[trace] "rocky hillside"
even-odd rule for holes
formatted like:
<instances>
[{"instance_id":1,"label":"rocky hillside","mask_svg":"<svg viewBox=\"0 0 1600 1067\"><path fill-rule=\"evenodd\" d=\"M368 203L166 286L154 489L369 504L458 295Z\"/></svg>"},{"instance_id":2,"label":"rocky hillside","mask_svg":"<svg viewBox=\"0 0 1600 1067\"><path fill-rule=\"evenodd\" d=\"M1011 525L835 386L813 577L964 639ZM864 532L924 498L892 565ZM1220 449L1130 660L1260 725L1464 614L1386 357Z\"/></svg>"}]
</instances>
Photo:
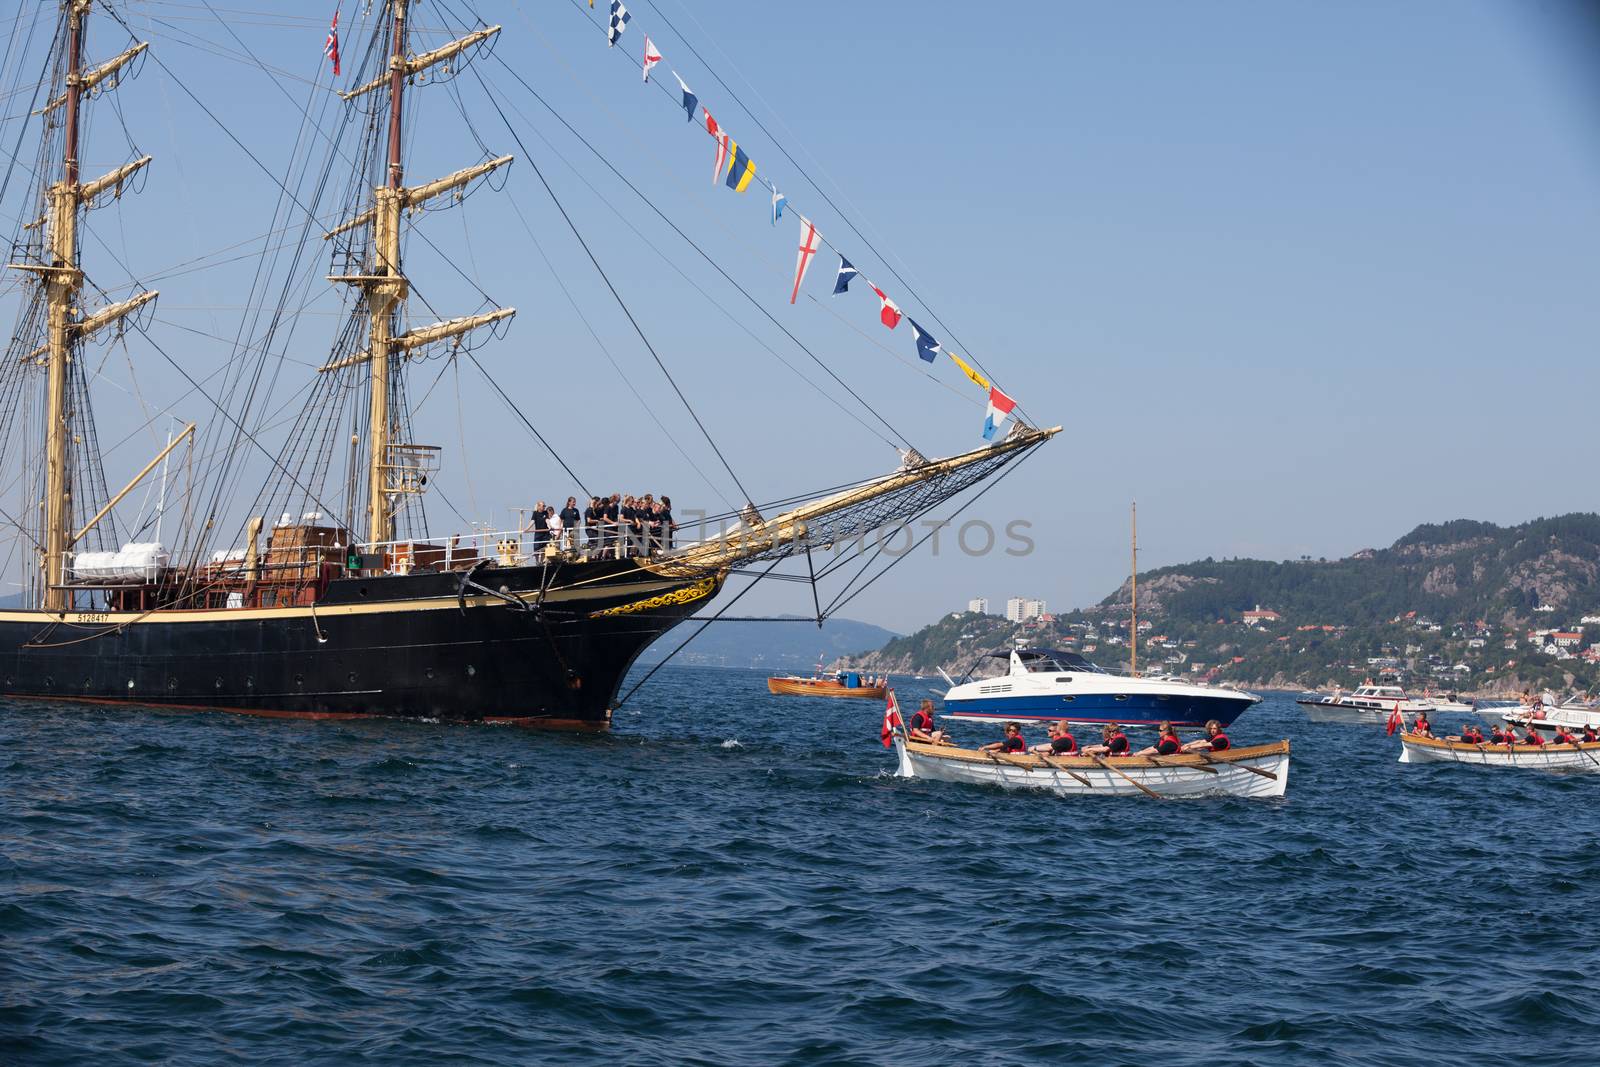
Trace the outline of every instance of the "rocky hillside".
<instances>
[{"instance_id":1,"label":"rocky hillside","mask_svg":"<svg viewBox=\"0 0 1600 1067\"><path fill-rule=\"evenodd\" d=\"M1498 693L1526 685L1589 688L1600 684L1600 620L1600 598L1600 514L1573 514L1504 528L1470 519L1419 527L1386 548L1363 550L1341 560L1207 560L1140 573L1141 667L1260 685L1304 686L1349 685L1380 676L1415 686ZM1023 641L1079 649L1111 667L1127 660L1129 584L1094 606L1019 627L994 617L958 613L849 663L866 669L929 674L939 667L964 670L981 652Z\"/></svg>"}]
</instances>

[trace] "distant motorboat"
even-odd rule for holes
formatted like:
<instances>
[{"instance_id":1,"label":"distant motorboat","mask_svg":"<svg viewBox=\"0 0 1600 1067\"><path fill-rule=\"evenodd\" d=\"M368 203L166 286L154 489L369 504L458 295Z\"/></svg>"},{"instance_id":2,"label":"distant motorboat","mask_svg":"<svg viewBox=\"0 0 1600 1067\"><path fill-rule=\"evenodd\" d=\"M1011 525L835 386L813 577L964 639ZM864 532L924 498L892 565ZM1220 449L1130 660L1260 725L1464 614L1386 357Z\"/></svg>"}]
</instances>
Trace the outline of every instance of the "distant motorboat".
<instances>
[{"instance_id":1,"label":"distant motorboat","mask_svg":"<svg viewBox=\"0 0 1600 1067\"><path fill-rule=\"evenodd\" d=\"M1428 696L1412 698L1399 685L1361 685L1352 693L1336 693L1319 697L1309 694L1296 702L1306 709L1307 718L1314 722L1371 724L1383 725L1397 708L1405 716L1434 712L1470 714L1476 710L1472 704L1459 701L1452 696L1447 699Z\"/></svg>"},{"instance_id":2,"label":"distant motorboat","mask_svg":"<svg viewBox=\"0 0 1600 1067\"><path fill-rule=\"evenodd\" d=\"M1178 727L1200 728L1213 719L1225 727L1262 698L1250 693L1222 687L1200 685L1170 676L1113 674L1075 653L1041 648L1025 648L987 654L981 659L1008 659L1010 668L1007 676L969 681L972 669L944 695L945 718L964 721L999 722L1034 722L1063 720L1078 724L1154 725L1165 720Z\"/></svg>"}]
</instances>

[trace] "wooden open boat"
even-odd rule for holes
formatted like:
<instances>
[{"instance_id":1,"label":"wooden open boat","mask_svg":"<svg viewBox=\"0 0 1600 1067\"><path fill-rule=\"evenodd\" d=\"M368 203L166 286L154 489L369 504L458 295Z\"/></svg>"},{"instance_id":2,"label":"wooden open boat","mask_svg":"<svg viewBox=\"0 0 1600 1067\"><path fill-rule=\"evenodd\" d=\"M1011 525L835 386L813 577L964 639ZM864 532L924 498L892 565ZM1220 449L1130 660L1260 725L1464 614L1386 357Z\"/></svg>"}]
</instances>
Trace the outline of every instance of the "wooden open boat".
<instances>
[{"instance_id":1,"label":"wooden open boat","mask_svg":"<svg viewBox=\"0 0 1600 1067\"><path fill-rule=\"evenodd\" d=\"M769 677L767 681L769 691L774 694L825 697L867 698L879 700L886 699L887 687L883 685L873 686L860 684L852 686L832 678L787 676L783 677Z\"/></svg>"},{"instance_id":2,"label":"wooden open boat","mask_svg":"<svg viewBox=\"0 0 1600 1067\"><path fill-rule=\"evenodd\" d=\"M1595 772L1600 770L1600 742L1573 745L1549 743L1539 746L1521 744L1513 745L1451 741L1409 733L1401 733L1402 750L1398 762L1407 763L1432 762L1455 762L1504 767Z\"/></svg>"},{"instance_id":3,"label":"wooden open boat","mask_svg":"<svg viewBox=\"0 0 1600 1067\"><path fill-rule=\"evenodd\" d=\"M1003 755L907 740L898 734L893 739L899 755L898 776L1047 790L1060 795L1183 797L1217 795L1256 797L1282 797L1287 787L1290 743L1286 740L1260 745L1236 747L1220 753L1189 753L1171 756L1104 758L1080 756Z\"/></svg>"}]
</instances>

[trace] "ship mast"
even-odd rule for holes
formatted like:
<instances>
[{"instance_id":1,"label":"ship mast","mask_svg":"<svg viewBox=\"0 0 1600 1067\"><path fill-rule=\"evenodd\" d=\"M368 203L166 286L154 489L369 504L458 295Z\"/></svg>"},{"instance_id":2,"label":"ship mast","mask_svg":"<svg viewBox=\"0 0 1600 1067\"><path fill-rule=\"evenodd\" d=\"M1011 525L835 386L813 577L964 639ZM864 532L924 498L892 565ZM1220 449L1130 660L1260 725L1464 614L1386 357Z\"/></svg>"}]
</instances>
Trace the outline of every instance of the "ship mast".
<instances>
[{"instance_id":1,"label":"ship mast","mask_svg":"<svg viewBox=\"0 0 1600 1067\"><path fill-rule=\"evenodd\" d=\"M1131 672L1134 676L1138 675L1137 653L1138 649L1137 579L1137 507L1136 501L1131 504L1131 613L1130 630Z\"/></svg>"},{"instance_id":2,"label":"ship mast","mask_svg":"<svg viewBox=\"0 0 1600 1067\"><path fill-rule=\"evenodd\" d=\"M402 130L404 90L406 79L499 32L499 26L478 30L446 46L407 58L407 0L391 0L391 49L386 73L341 96L348 100L388 86L388 147L384 184L374 189L374 207L324 235L325 239L362 225L372 225L374 256L370 274L338 276L330 279L356 285L364 291L369 319L368 350L320 368L327 372L358 362L368 363L370 389L367 516L368 543L376 545L394 540L396 496L423 489L411 458L418 447L395 443L396 415L391 409L392 380L405 353L424 345L457 337L475 328L514 315L511 307L442 322L403 333L395 333L408 295L408 283L400 268L401 209L415 207L434 197L458 189L512 160L511 155L497 158L421 186L405 187Z\"/></svg>"},{"instance_id":3,"label":"ship mast","mask_svg":"<svg viewBox=\"0 0 1600 1067\"><path fill-rule=\"evenodd\" d=\"M104 191L117 186L152 160L147 155L86 184L79 184L80 115L83 96L146 48L142 42L91 72L82 69L86 23L91 0L67 0L67 71L65 93L48 104L45 112L64 108L62 179L50 188L48 264L10 264L14 268L39 274L43 280L47 305L46 459L42 559L44 585L42 606L49 611L66 611L72 600L66 587L66 562L74 540L71 529L73 485L69 449L73 436L74 413L67 400L75 346L90 334L128 314L157 296L153 290L80 319L76 307L84 276L78 264L78 213Z\"/></svg>"}]
</instances>

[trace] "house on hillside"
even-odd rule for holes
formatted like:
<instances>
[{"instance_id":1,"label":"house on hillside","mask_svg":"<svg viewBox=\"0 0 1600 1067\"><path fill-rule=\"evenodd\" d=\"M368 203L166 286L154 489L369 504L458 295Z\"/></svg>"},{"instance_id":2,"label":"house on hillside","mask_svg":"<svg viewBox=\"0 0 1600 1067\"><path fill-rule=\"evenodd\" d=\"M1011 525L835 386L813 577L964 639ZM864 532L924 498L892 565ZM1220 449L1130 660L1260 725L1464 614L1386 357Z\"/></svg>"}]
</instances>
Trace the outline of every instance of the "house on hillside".
<instances>
[{"instance_id":1,"label":"house on hillside","mask_svg":"<svg viewBox=\"0 0 1600 1067\"><path fill-rule=\"evenodd\" d=\"M1254 627L1277 622L1281 620L1281 616L1276 612L1269 609L1262 609L1258 603L1254 609L1243 613L1242 620L1244 625Z\"/></svg>"},{"instance_id":2,"label":"house on hillside","mask_svg":"<svg viewBox=\"0 0 1600 1067\"><path fill-rule=\"evenodd\" d=\"M1583 638L1583 632L1555 631L1550 634L1551 642L1560 648L1568 649L1580 646Z\"/></svg>"}]
</instances>

